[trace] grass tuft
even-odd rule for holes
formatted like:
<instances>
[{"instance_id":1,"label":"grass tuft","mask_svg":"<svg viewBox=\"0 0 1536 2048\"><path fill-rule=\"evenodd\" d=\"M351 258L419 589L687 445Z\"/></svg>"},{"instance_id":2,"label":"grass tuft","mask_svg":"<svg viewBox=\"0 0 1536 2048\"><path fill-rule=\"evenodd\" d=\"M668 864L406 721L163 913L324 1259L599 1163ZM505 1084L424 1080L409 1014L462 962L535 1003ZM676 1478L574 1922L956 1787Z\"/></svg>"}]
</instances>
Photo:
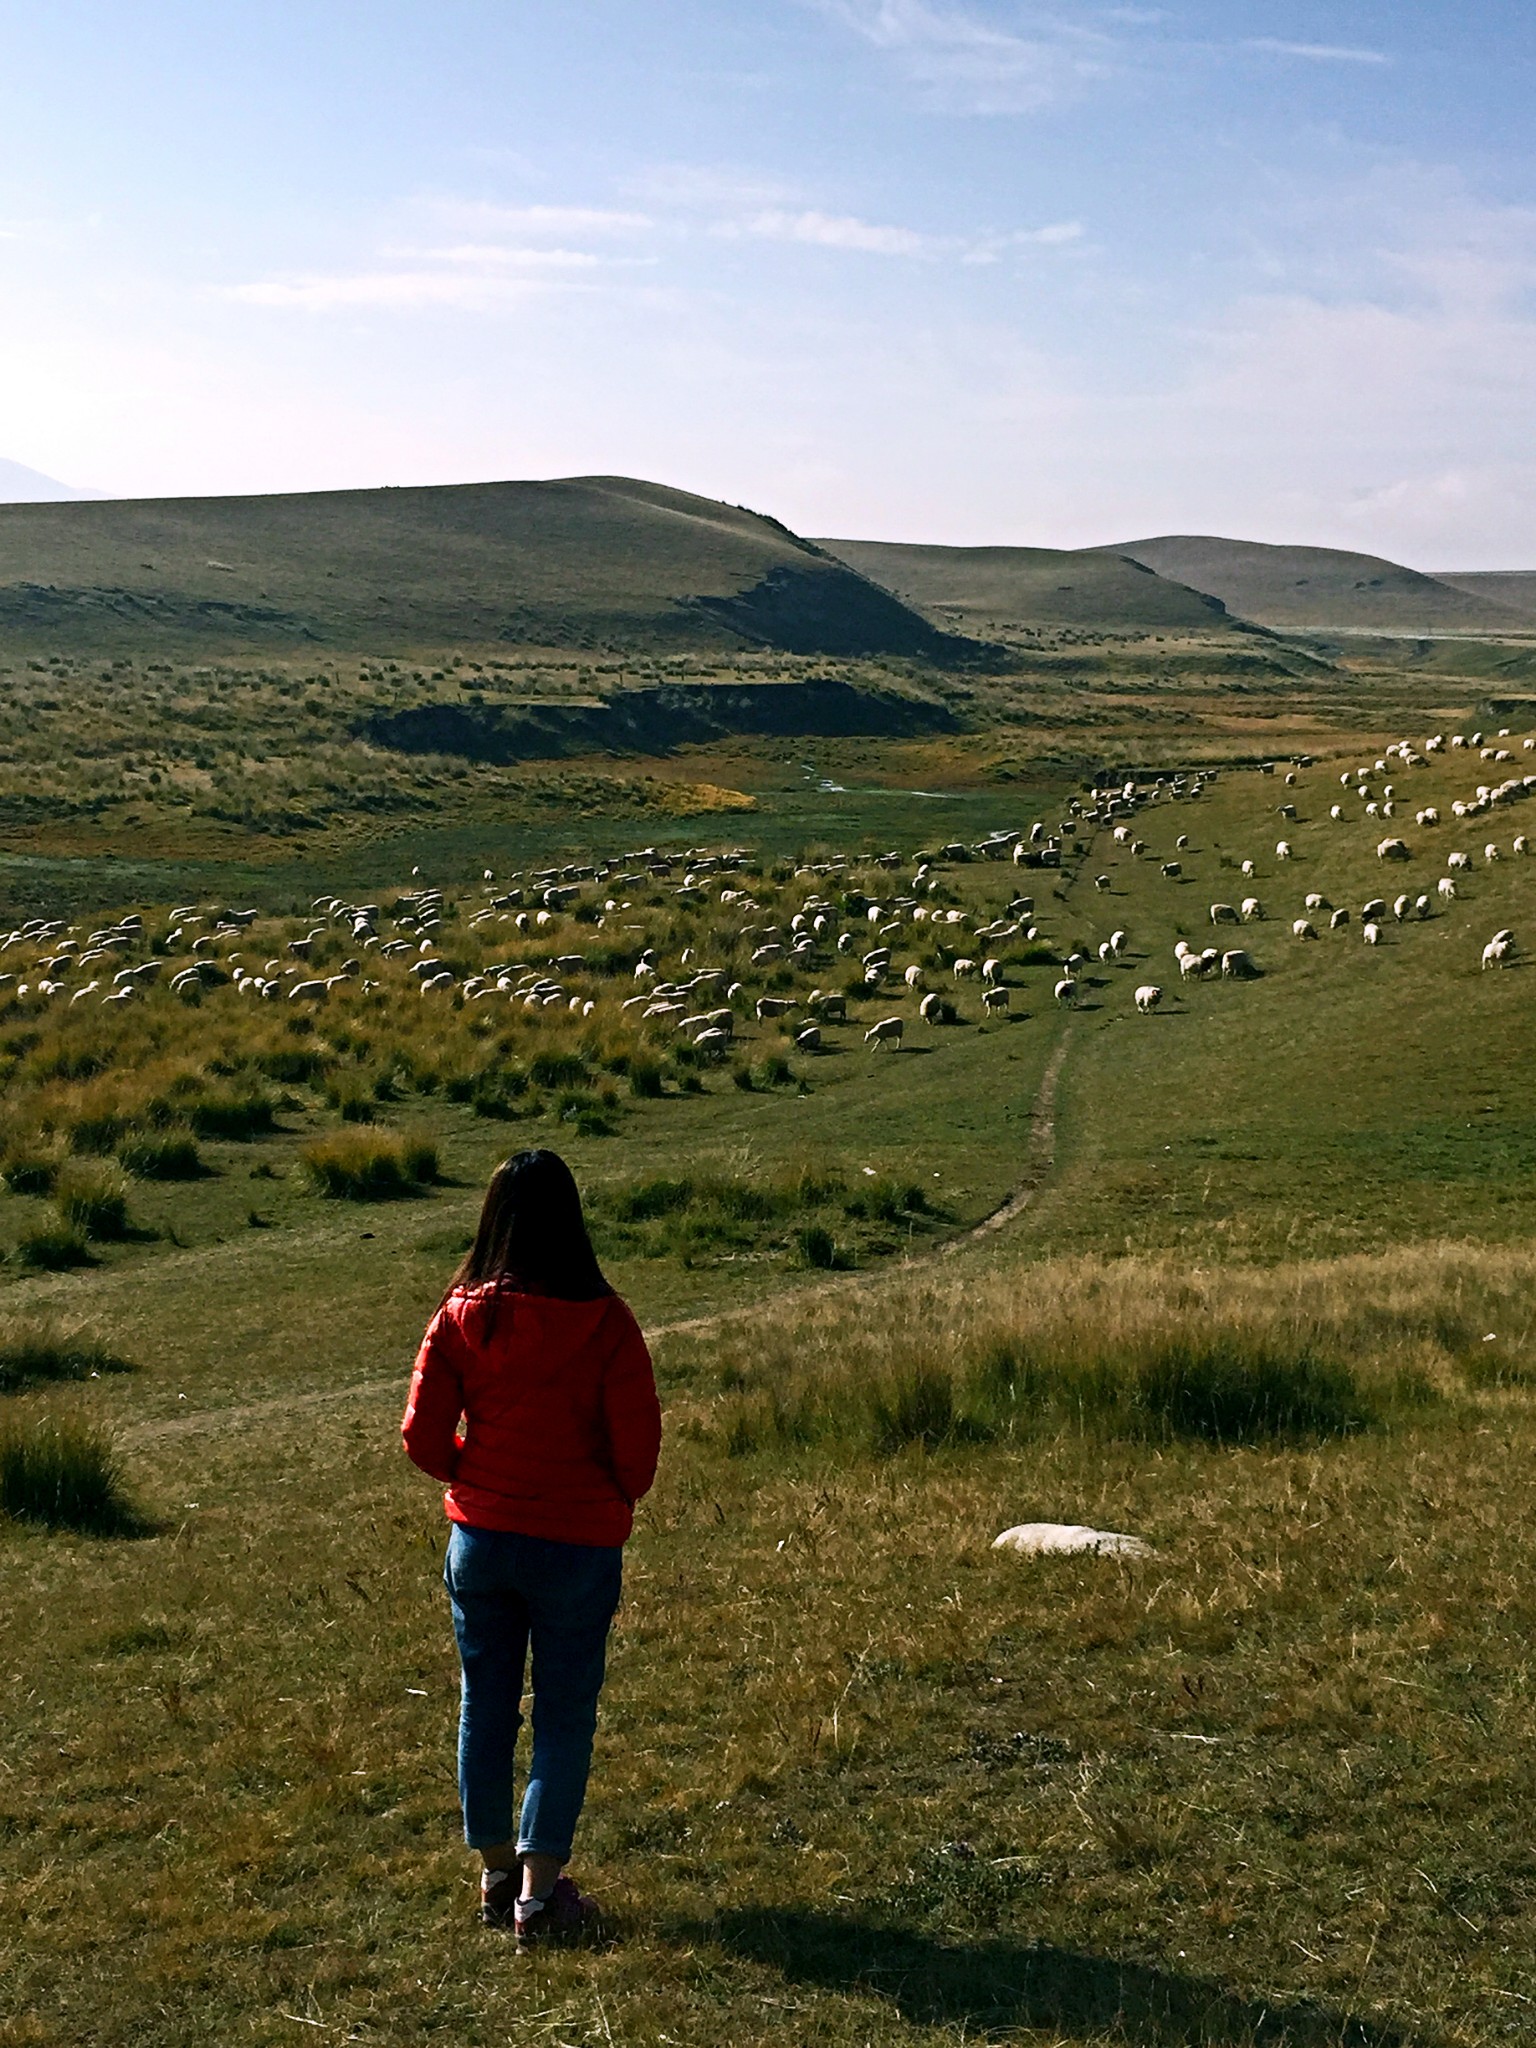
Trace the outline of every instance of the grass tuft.
<instances>
[{"instance_id":1,"label":"grass tuft","mask_svg":"<svg viewBox=\"0 0 1536 2048\"><path fill-rule=\"evenodd\" d=\"M129 1536L147 1533L148 1521L128 1496L112 1442L99 1428L75 1418L36 1415L8 1422L0 1431L0 1512L18 1520L100 1536Z\"/></svg>"},{"instance_id":2,"label":"grass tuft","mask_svg":"<svg viewBox=\"0 0 1536 2048\"><path fill-rule=\"evenodd\" d=\"M80 1333L66 1333L49 1324L18 1328L0 1340L0 1394L9 1394L41 1383L82 1380L101 1375L133 1372L133 1364L95 1339Z\"/></svg>"},{"instance_id":3,"label":"grass tuft","mask_svg":"<svg viewBox=\"0 0 1536 2048\"><path fill-rule=\"evenodd\" d=\"M412 1195L438 1178L437 1148L429 1142L354 1126L319 1139L304 1148L301 1158L305 1172L318 1191L329 1198L359 1201L391 1200Z\"/></svg>"}]
</instances>

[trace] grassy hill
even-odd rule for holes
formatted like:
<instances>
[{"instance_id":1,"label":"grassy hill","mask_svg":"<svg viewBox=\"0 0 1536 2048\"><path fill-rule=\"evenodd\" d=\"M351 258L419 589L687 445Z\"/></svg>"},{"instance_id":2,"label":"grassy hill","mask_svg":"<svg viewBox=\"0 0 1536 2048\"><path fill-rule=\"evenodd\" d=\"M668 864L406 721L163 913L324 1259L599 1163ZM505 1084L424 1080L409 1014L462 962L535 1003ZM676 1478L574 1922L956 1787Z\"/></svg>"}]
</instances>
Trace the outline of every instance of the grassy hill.
<instances>
[{"instance_id":1,"label":"grassy hill","mask_svg":"<svg viewBox=\"0 0 1536 2048\"><path fill-rule=\"evenodd\" d=\"M1487 599L1525 614L1532 626L1536 626L1536 571L1506 571L1502 572L1436 572L1436 580L1453 588L1474 596Z\"/></svg>"},{"instance_id":2,"label":"grassy hill","mask_svg":"<svg viewBox=\"0 0 1536 2048\"><path fill-rule=\"evenodd\" d=\"M1348 630L1408 634L1443 632L1498 633L1529 631L1532 617L1515 610L1506 593L1470 589L1466 578L1454 584L1373 556L1323 548L1267 545L1209 536L1165 536L1122 544L1105 553L1131 557L1163 576L1219 599L1235 616L1278 631Z\"/></svg>"},{"instance_id":3,"label":"grassy hill","mask_svg":"<svg viewBox=\"0 0 1536 2048\"><path fill-rule=\"evenodd\" d=\"M1128 558L1106 552L1015 547L957 547L835 539L817 543L896 595L956 630L1004 641L1044 627L1128 633L1231 630L1222 602Z\"/></svg>"},{"instance_id":4,"label":"grassy hill","mask_svg":"<svg viewBox=\"0 0 1536 2048\"><path fill-rule=\"evenodd\" d=\"M662 486L620 478L579 479L268 496L0 506L0 645L25 651L347 650L383 654L429 648L506 646L731 650L763 646L803 654L890 655L942 662L969 653L879 588L769 518Z\"/></svg>"}]
</instances>

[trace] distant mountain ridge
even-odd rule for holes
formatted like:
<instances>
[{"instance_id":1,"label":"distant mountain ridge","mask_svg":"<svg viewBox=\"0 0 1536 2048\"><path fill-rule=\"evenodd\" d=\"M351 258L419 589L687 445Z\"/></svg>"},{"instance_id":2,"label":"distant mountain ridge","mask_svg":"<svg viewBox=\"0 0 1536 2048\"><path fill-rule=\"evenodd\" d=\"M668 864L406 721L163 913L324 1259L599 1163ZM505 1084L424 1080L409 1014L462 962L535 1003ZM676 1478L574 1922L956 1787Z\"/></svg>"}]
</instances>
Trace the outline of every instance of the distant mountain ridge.
<instances>
[{"instance_id":1,"label":"distant mountain ridge","mask_svg":"<svg viewBox=\"0 0 1536 2048\"><path fill-rule=\"evenodd\" d=\"M101 493L71 486L8 458L0 457L0 503L31 503L87 500L99 498Z\"/></svg>"},{"instance_id":2,"label":"distant mountain ridge","mask_svg":"<svg viewBox=\"0 0 1536 2048\"><path fill-rule=\"evenodd\" d=\"M1236 616L1276 631L1357 631L1387 634L1529 631L1536 626L1536 614L1521 611L1502 590L1495 595L1482 578L1447 581L1374 556L1324 548L1276 545L1188 535L1159 537L1120 544L1105 553L1132 558L1164 576L1216 597Z\"/></svg>"}]
</instances>

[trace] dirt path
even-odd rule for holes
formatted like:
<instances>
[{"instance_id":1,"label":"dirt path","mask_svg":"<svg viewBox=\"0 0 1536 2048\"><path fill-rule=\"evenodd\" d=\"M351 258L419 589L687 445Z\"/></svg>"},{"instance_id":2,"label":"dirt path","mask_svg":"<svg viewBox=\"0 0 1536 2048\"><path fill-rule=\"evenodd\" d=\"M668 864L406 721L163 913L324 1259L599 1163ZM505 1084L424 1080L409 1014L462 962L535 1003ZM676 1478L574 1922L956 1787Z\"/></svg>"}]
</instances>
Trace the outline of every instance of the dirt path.
<instances>
[{"instance_id":1,"label":"dirt path","mask_svg":"<svg viewBox=\"0 0 1536 2048\"><path fill-rule=\"evenodd\" d=\"M976 1224L936 1245L872 1271L831 1275L779 1293L773 1299L777 1307L842 1292L873 1292L927 1263L956 1255L1002 1229L1022 1215L1047 1179L1054 1161L1057 1088L1071 1040L1070 1026L1050 1054L1031 1108L1023 1176L1002 1203ZM300 1394L278 1394L247 1403L177 1415L128 1426L119 1431L120 1440L130 1443L190 1436L258 1421L271 1414L295 1415L387 1389L402 1390L404 1375L398 1370ZM706 1315L652 1326L647 1334L651 1340L695 1333L762 1312L765 1302L757 1301L714 1311Z\"/></svg>"}]
</instances>

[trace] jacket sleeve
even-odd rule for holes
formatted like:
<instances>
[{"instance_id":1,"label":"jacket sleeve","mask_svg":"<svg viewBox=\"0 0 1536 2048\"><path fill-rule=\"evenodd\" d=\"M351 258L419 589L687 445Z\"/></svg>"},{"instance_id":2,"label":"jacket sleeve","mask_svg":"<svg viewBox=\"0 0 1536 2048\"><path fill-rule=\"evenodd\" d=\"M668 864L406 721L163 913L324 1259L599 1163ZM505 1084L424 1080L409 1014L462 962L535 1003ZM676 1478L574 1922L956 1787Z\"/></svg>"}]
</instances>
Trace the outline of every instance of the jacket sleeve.
<instances>
[{"instance_id":1,"label":"jacket sleeve","mask_svg":"<svg viewBox=\"0 0 1536 2048\"><path fill-rule=\"evenodd\" d=\"M643 1337L629 1310L621 1305L622 1327L618 1344L604 1373L603 1405L613 1471L621 1492L632 1506L649 1491L655 1476L660 1447L661 1419L651 1359Z\"/></svg>"},{"instance_id":2,"label":"jacket sleeve","mask_svg":"<svg viewBox=\"0 0 1536 2048\"><path fill-rule=\"evenodd\" d=\"M436 1479L451 1484L455 1476L459 1452L458 1425L463 1409L463 1384L460 1366L464 1340L455 1322L444 1310L440 1310L428 1327L417 1356L401 1427L405 1452L416 1465Z\"/></svg>"}]
</instances>

